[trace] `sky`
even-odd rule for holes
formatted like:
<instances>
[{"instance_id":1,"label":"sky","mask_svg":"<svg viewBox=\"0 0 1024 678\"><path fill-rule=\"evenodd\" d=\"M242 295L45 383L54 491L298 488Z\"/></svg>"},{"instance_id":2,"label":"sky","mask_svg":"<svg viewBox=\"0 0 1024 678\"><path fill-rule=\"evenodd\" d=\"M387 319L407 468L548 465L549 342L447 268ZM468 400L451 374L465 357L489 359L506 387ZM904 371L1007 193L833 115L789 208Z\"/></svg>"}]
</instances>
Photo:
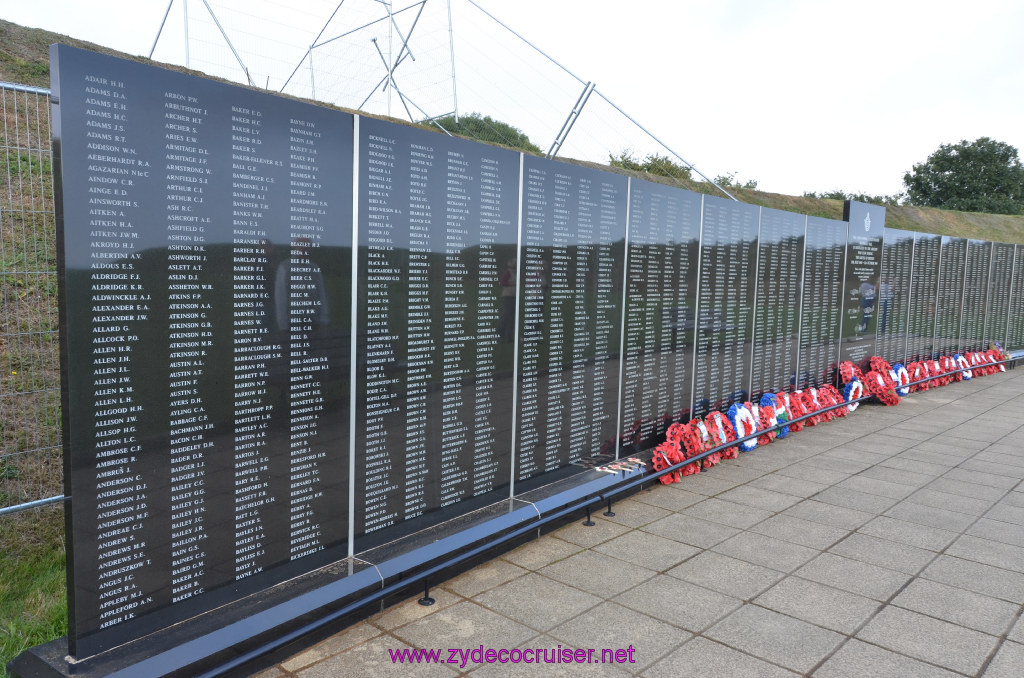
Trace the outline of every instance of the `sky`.
<instances>
[{"instance_id":1,"label":"sky","mask_svg":"<svg viewBox=\"0 0 1024 678\"><path fill-rule=\"evenodd\" d=\"M407 34L412 57L395 69L395 81L413 118L477 110L522 128L541 148L549 149L587 82L596 86L559 154L597 160L627 150L636 154L673 152L711 177L733 172L739 181L755 180L762 190L795 195L832 190L880 195L901 192L903 175L942 145L986 136L1024 149L1024 4L1011 0L931 1L694 0L614 2L598 0L475 0L478 4L560 63L560 67L501 27L467 0L429 0L417 24L415 0L397 0L394 29L385 21L359 28L384 16L383 4L372 0L346 0L329 23L338 0L307 0L294 6L283 0L208 0L256 85L357 107L368 91L366 109L407 117L394 90L377 87ZM133 54L149 55L168 4L165 0L0 0L0 19L74 36ZM203 0L173 0L154 58L237 80L246 77L207 14ZM343 36L313 51L313 69L306 52L323 27L322 39ZM661 147L611 106L610 100L663 143ZM189 12L190 47L185 54L185 7ZM451 4L452 33L445 20Z\"/></svg>"}]
</instances>

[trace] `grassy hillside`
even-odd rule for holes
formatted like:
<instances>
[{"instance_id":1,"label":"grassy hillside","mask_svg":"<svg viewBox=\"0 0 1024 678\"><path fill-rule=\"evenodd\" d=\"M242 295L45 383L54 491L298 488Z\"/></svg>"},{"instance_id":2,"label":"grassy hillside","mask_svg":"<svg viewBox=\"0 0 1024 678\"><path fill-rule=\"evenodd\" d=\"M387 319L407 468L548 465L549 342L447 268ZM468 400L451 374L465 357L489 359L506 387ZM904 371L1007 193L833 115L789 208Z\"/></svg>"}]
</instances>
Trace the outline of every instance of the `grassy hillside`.
<instances>
[{"instance_id":1,"label":"grassy hillside","mask_svg":"<svg viewBox=\"0 0 1024 678\"><path fill-rule=\"evenodd\" d=\"M37 29L31 29L0 20L0 80L44 87L49 87L48 46L54 41L139 61L147 61L142 58L125 54L66 36ZM941 234L1024 244L1024 216L1012 216L957 212L926 208L900 206L887 208L886 224L890 227ZM829 218L842 219L842 201L783 195L732 187L731 192L738 198L749 203ZM694 190L711 193L716 190L706 182L675 182ZM185 71L181 67L172 67L176 70Z\"/></svg>"}]
</instances>

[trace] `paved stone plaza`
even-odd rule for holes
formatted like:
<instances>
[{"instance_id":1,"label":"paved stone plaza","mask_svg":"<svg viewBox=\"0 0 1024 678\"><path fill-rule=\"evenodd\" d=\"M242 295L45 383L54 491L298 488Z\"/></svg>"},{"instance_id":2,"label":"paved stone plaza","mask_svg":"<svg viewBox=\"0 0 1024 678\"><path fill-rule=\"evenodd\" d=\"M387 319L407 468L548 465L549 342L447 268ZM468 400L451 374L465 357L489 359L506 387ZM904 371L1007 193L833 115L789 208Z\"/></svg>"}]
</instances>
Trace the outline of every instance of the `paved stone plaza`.
<instances>
[{"instance_id":1,"label":"paved stone plaza","mask_svg":"<svg viewBox=\"0 0 1024 678\"><path fill-rule=\"evenodd\" d=\"M1024 415L1024 370L1014 370L912 395L895 407L865 406L849 417L812 427L671 486L657 486L616 504L613 519L595 513L596 527L583 527L578 521L432 589L438 604L424 608L413 599L374 616L259 674L266 677L403 676L646 676L652 678L689 676L766 677L976 676L1017 678L1024 675ZM478 648L514 648L635 648L634 664L444 664L394 665L387 650L406 648Z\"/></svg>"}]
</instances>

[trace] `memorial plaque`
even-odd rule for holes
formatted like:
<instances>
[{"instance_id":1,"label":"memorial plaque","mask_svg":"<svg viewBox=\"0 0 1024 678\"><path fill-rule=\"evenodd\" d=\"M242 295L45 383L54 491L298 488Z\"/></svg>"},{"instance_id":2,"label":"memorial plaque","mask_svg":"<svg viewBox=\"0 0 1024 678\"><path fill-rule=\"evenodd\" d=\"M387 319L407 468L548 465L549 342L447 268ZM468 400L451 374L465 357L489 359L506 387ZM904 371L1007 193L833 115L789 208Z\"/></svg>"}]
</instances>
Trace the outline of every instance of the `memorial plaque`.
<instances>
[{"instance_id":1,"label":"memorial plaque","mask_svg":"<svg viewBox=\"0 0 1024 678\"><path fill-rule=\"evenodd\" d=\"M701 194L637 179L630 180L630 206L628 240L623 379L621 420L628 453L660 442L669 423L690 419L694 325L697 287L697 262L700 234Z\"/></svg>"},{"instance_id":2,"label":"memorial plaque","mask_svg":"<svg viewBox=\"0 0 1024 678\"><path fill-rule=\"evenodd\" d=\"M840 361L851 361L857 364L878 352L875 339L877 326L881 260L885 215L885 207L847 200L844 206L844 220L849 223L846 253L843 308L840 330Z\"/></svg>"},{"instance_id":3,"label":"memorial plaque","mask_svg":"<svg viewBox=\"0 0 1024 678\"><path fill-rule=\"evenodd\" d=\"M834 380L838 357L839 329L843 291L843 272L846 250L847 222L808 216L807 221L801 302L800 349L798 361L798 388L818 387Z\"/></svg>"},{"instance_id":4,"label":"memorial plaque","mask_svg":"<svg viewBox=\"0 0 1024 678\"><path fill-rule=\"evenodd\" d=\"M711 196L704 196L695 346L694 390L694 416L703 416L713 409L724 409L734 402L746 401L749 397L751 351L759 210L756 206Z\"/></svg>"},{"instance_id":5,"label":"memorial plaque","mask_svg":"<svg viewBox=\"0 0 1024 678\"><path fill-rule=\"evenodd\" d=\"M967 239L942 235L935 325L935 351L940 355L951 355L957 352L959 346L965 265L967 250Z\"/></svg>"},{"instance_id":6,"label":"memorial plaque","mask_svg":"<svg viewBox=\"0 0 1024 678\"><path fill-rule=\"evenodd\" d=\"M800 314L800 290L804 253L804 236L807 218L799 214L762 207L758 243L756 295L753 334L753 358L751 376L751 401L758 401L763 393L791 389L796 380Z\"/></svg>"},{"instance_id":7,"label":"memorial plaque","mask_svg":"<svg viewBox=\"0 0 1024 678\"><path fill-rule=\"evenodd\" d=\"M935 331L936 299L939 276L939 267L941 236L917 232L915 239L910 296L907 360L913 362L933 357L933 350Z\"/></svg>"},{"instance_id":8,"label":"memorial plaque","mask_svg":"<svg viewBox=\"0 0 1024 678\"><path fill-rule=\"evenodd\" d=\"M988 348L989 340L984 335L987 300L988 283L992 243L988 241L971 239L968 243L963 298L963 324L960 342L960 352L975 351Z\"/></svg>"},{"instance_id":9,"label":"memorial plaque","mask_svg":"<svg viewBox=\"0 0 1024 678\"><path fill-rule=\"evenodd\" d=\"M617 421L627 205L627 179L621 176L533 156L523 156L523 208L519 292L525 303L520 305L517 458L516 481L537 477L599 453L604 442L615 438Z\"/></svg>"},{"instance_id":10,"label":"memorial plaque","mask_svg":"<svg viewBox=\"0 0 1024 678\"><path fill-rule=\"evenodd\" d=\"M357 383L356 496L355 544L360 551L422 526L438 508L458 505L460 512L497 497L495 491L509 484L511 476L513 370L518 212L519 156L515 152L369 118L359 118L359 164L363 180L359 187L359 340L366 348L366 360L359 364Z\"/></svg>"},{"instance_id":11,"label":"memorial plaque","mask_svg":"<svg viewBox=\"0 0 1024 678\"><path fill-rule=\"evenodd\" d=\"M878 300L876 330L877 354L892 364L906 362L908 319L908 313L910 298L910 286L914 248L914 232L885 228L881 268L878 290Z\"/></svg>"},{"instance_id":12,"label":"memorial plaque","mask_svg":"<svg viewBox=\"0 0 1024 678\"><path fill-rule=\"evenodd\" d=\"M1014 267L1011 281L1010 307L1008 321L1007 339L1004 347L1008 349L1024 349L1024 245L1015 245Z\"/></svg>"},{"instance_id":13,"label":"memorial plaque","mask_svg":"<svg viewBox=\"0 0 1024 678\"><path fill-rule=\"evenodd\" d=\"M66 375L63 414L67 477L69 549L73 575L69 641L71 654L90 655L348 555L349 435L353 116L336 111L63 46L51 48L59 231L62 253L62 367Z\"/></svg>"},{"instance_id":14,"label":"memorial plaque","mask_svg":"<svg viewBox=\"0 0 1024 678\"><path fill-rule=\"evenodd\" d=\"M987 350L991 342L996 342L1005 347L1007 331L1010 296L1012 281L1014 250L1014 244L998 243L993 243L991 270L988 289L988 299L984 338L986 343L982 350Z\"/></svg>"}]
</instances>

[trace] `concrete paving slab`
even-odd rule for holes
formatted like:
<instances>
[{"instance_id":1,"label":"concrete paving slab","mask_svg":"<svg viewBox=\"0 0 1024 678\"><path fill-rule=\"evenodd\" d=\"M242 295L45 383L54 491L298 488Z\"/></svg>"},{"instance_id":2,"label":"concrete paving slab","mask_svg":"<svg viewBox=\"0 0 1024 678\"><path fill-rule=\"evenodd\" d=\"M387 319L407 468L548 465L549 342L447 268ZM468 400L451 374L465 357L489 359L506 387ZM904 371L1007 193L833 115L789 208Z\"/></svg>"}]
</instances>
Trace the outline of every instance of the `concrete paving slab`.
<instances>
[{"instance_id":1,"label":"concrete paving slab","mask_svg":"<svg viewBox=\"0 0 1024 678\"><path fill-rule=\"evenodd\" d=\"M743 601L671 576L660 575L614 598L614 602L695 633L699 633L741 606Z\"/></svg>"},{"instance_id":2,"label":"concrete paving slab","mask_svg":"<svg viewBox=\"0 0 1024 678\"><path fill-rule=\"evenodd\" d=\"M718 497L725 497L728 492L716 497L712 497L679 512L684 515L718 523L745 530L771 516L772 512L747 505L724 500Z\"/></svg>"},{"instance_id":3,"label":"concrete paving slab","mask_svg":"<svg viewBox=\"0 0 1024 678\"><path fill-rule=\"evenodd\" d=\"M494 612L474 602L465 601L435 612L416 621L393 630L393 635L413 647L427 649L431 648L472 647L482 643L485 647L499 648L512 646L536 635L538 631Z\"/></svg>"},{"instance_id":4,"label":"concrete paving slab","mask_svg":"<svg viewBox=\"0 0 1024 678\"><path fill-rule=\"evenodd\" d=\"M751 531L785 541L820 550L826 549L839 541L849 534L848 530L798 518L784 513L775 515L752 527Z\"/></svg>"},{"instance_id":5,"label":"concrete paving slab","mask_svg":"<svg viewBox=\"0 0 1024 678\"><path fill-rule=\"evenodd\" d=\"M756 487L801 498L806 498L826 488L825 484L786 476L779 473L773 473L754 480L748 484L752 487Z\"/></svg>"},{"instance_id":6,"label":"concrete paving slab","mask_svg":"<svg viewBox=\"0 0 1024 678\"><path fill-rule=\"evenodd\" d=\"M964 531L977 520L976 516L956 512L936 507L926 506L908 501L903 501L884 512L886 516L921 525L947 530Z\"/></svg>"},{"instance_id":7,"label":"concrete paving slab","mask_svg":"<svg viewBox=\"0 0 1024 678\"><path fill-rule=\"evenodd\" d=\"M790 515L803 519L849 530L856 529L873 518L875 514L815 500L810 498L786 510L783 514Z\"/></svg>"},{"instance_id":8,"label":"concrete paving slab","mask_svg":"<svg viewBox=\"0 0 1024 678\"><path fill-rule=\"evenodd\" d=\"M545 535L536 540L523 545L503 555L502 558L518 566L528 570L538 570L554 562L562 560L583 550L579 545L568 542L551 535Z\"/></svg>"},{"instance_id":9,"label":"concrete paving slab","mask_svg":"<svg viewBox=\"0 0 1024 678\"><path fill-rule=\"evenodd\" d=\"M909 580L910 576L904 573L829 553L823 553L794 573L798 576L841 589L880 601L886 601Z\"/></svg>"},{"instance_id":10,"label":"concrete paving slab","mask_svg":"<svg viewBox=\"0 0 1024 678\"><path fill-rule=\"evenodd\" d=\"M657 572L645 568L630 564L595 551L587 550L539 570L540 574L606 598L614 596L654 576Z\"/></svg>"},{"instance_id":11,"label":"concrete paving slab","mask_svg":"<svg viewBox=\"0 0 1024 678\"><path fill-rule=\"evenodd\" d=\"M654 534L702 548L709 548L740 532L738 529L718 523L680 514L673 514L642 528L643 531Z\"/></svg>"},{"instance_id":12,"label":"concrete paving slab","mask_svg":"<svg viewBox=\"0 0 1024 678\"><path fill-rule=\"evenodd\" d=\"M691 634L677 627L612 602L605 603L553 629L549 634L559 641L583 648L625 648L633 645L636 664L628 665L631 672L640 671L653 664L690 638Z\"/></svg>"},{"instance_id":13,"label":"concrete paving slab","mask_svg":"<svg viewBox=\"0 0 1024 678\"><path fill-rule=\"evenodd\" d=\"M970 675L976 674L999 641L995 637L900 608L889 606L884 609L867 624L856 636L862 640L876 644L902 654L956 671Z\"/></svg>"},{"instance_id":14,"label":"concrete paving slab","mask_svg":"<svg viewBox=\"0 0 1024 678\"><path fill-rule=\"evenodd\" d=\"M458 675L458 669L443 663L403 663L399 665L391 660L389 650L409 650L411 646L392 637L381 635L346 651L326 658L293 674L303 678L335 678L339 676L357 676L371 678L381 678L401 675L419 678L448 678ZM450 645L440 645L437 647L447 647Z\"/></svg>"},{"instance_id":15,"label":"concrete paving slab","mask_svg":"<svg viewBox=\"0 0 1024 678\"><path fill-rule=\"evenodd\" d=\"M464 597L471 597L528 573L527 570L504 560L496 559L480 565L444 583L442 587Z\"/></svg>"},{"instance_id":16,"label":"concrete paving slab","mask_svg":"<svg viewBox=\"0 0 1024 678\"><path fill-rule=\"evenodd\" d=\"M1024 644L1012 642L1004 642L984 673L984 678L1019 678L1024 670Z\"/></svg>"},{"instance_id":17,"label":"concrete paving slab","mask_svg":"<svg viewBox=\"0 0 1024 678\"><path fill-rule=\"evenodd\" d=\"M851 534L845 539L829 549L831 553L885 568L913 575L918 573L936 557L936 553L904 544L887 540L857 532Z\"/></svg>"},{"instance_id":18,"label":"concrete paving slab","mask_svg":"<svg viewBox=\"0 0 1024 678\"><path fill-rule=\"evenodd\" d=\"M951 544L958 536L959 532L926 526L886 516L878 516L858 529L862 533L934 551L939 551Z\"/></svg>"},{"instance_id":19,"label":"concrete paving slab","mask_svg":"<svg viewBox=\"0 0 1024 678\"><path fill-rule=\"evenodd\" d=\"M703 634L712 639L775 664L783 666L799 673L807 672L838 647L846 639L842 635L758 606L747 604Z\"/></svg>"},{"instance_id":20,"label":"concrete paving slab","mask_svg":"<svg viewBox=\"0 0 1024 678\"><path fill-rule=\"evenodd\" d=\"M929 579L1019 604L1024 603L1024 574L1014 572L972 561L940 554L920 575Z\"/></svg>"},{"instance_id":21,"label":"concrete paving slab","mask_svg":"<svg viewBox=\"0 0 1024 678\"><path fill-rule=\"evenodd\" d=\"M851 640L843 646L812 674L816 678L953 678L961 675L858 640Z\"/></svg>"},{"instance_id":22,"label":"concrete paving slab","mask_svg":"<svg viewBox=\"0 0 1024 678\"><path fill-rule=\"evenodd\" d=\"M540 631L546 631L601 603L605 599L538 574L532 573L521 578L495 588L475 597L475 602L522 624Z\"/></svg>"},{"instance_id":23,"label":"concrete paving slab","mask_svg":"<svg viewBox=\"0 0 1024 678\"><path fill-rule=\"evenodd\" d=\"M934 489L924 488L909 496L906 501L926 506L945 509L973 516L981 516L993 506L993 501L943 492Z\"/></svg>"},{"instance_id":24,"label":"concrete paving slab","mask_svg":"<svg viewBox=\"0 0 1024 678\"><path fill-rule=\"evenodd\" d=\"M698 637L691 640L659 662L642 672L643 678L708 678L712 676L727 676L731 678L796 678L797 674L738 651L720 643L704 638Z\"/></svg>"},{"instance_id":25,"label":"concrete paving slab","mask_svg":"<svg viewBox=\"0 0 1024 678\"><path fill-rule=\"evenodd\" d=\"M880 608L880 602L856 594L795 576L788 576L752 602L759 605L831 630L850 635Z\"/></svg>"},{"instance_id":26,"label":"concrete paving slab","mask_svg":"<svg viewBox=\"0 0 1024 678\"><path fill-rule=\"evenodd\" d=\"M816 556L819 551L753 532L743 532L715 546L713 551L754 564L784 572L791 572Z\"/></svg>"},{"instance_id":27,"label":"concrete paving slab","mask_svg":"<svg viewBox=\"0 0 1024 678\"><path fill-rule=\"evenodd\" d=\"M597 546L592 550L658 572L666 571L703 550L699 548L654 535L637 531L632 531Z\"/></svg>"},{"instance_id":28,"label":"concrete paving slab","mask_svg":"<svg viewBox=\"0 0 1024 678\"><path fill-rule=\"evenodd\" d=\"M744 485L723 493L717 497L724 500L746 505L774 513L782 511L799 502L800 498L748 485Z\"/></svg>"},{"instance_id":29,"label":"concrete paving slab","mask_svg":"<svg viewBox=\"0 0 1024 678\"><path fill-rule=\"evenodd\" d=\"M1019 612L1021 606L973 592L925 579L915 579L892 600L892 604L901 607L995 636L1000 636L1007 631Z\"/></svg>"},{"instance_id":30,"label":"concrete paving slab","mask_svg":"<svg viewBox=\"0 0 1024 678\"><path fill-rule=\"evenodd\" d=\"M1017 572L1024 573L1024 548L1004 543L967 535L962 535L946 551L947 555L975 561L996 567Z\"/></svg>"},{"instance_id":31,"label":"concrete paving slab","mask_svg":"<svg viewBox=\"0 0 1024 678\"><path fill-rule=\"evenodd\" d=\"M835 486L829 488L813 496L814 500L860 511L873 514L881 513L897 503L903 497L891 498L874 493L867 493L842 486L842 483L847 483L850 478ZM860 482L855 484L863 488L864 483ZM910 488L908 494L914 490Z\"/></svg>"},{"instance_id":32,"label":"concrete paving slab","mask_svg":"<svg viewBox=\"0 0 1024 678\"><path fill-rule=\"evenodd\" d=\"M785 575L781 572L717 553L713 551L703 551L698 555L670 570L666 574L745 600L750 600L771 586Z\"/></svg>"}]
</instances>

